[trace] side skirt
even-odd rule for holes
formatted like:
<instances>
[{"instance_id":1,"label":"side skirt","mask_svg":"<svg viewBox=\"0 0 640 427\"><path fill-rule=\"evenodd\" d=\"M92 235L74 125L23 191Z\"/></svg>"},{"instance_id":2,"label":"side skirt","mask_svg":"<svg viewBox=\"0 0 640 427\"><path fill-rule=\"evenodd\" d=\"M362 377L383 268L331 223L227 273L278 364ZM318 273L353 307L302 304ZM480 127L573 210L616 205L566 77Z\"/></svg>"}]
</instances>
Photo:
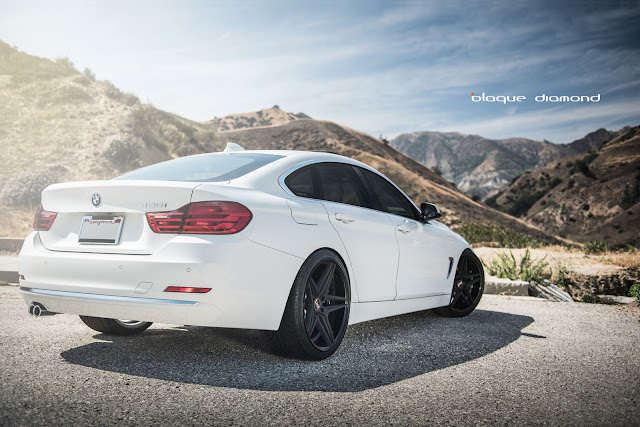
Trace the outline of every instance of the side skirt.
<instances>
[{"instance_id":1,"label":"side skirt","mask_svg":"<svg viewBox=\"0 0 640 427\"><path fill-rule=\"evenodd\" d=\"M351 303L349 323L350 325L366 321L398 315L440 307L447 306L450 300L450 294L439 295L419 298L398 300L374 302Z\"/></svg>"}]
</instances>

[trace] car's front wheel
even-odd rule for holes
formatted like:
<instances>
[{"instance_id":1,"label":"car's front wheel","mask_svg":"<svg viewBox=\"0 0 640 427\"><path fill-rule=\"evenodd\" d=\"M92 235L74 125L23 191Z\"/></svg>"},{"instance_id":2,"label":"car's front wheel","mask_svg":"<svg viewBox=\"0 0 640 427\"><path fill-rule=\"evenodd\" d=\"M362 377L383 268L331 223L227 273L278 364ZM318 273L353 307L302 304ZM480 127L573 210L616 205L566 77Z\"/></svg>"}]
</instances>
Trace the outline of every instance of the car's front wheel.
<instances>
[{"instance_id":1,"label":"car's front wheel","mask_svg":"<svg viewBox=\"0 0 640 427\"><path fill-rule=\"evenodd\" d=\"M132 335L140 333L146 330L153 323L141 321L116 319L102 318L86 316L80 316L80 318L89 328L106 334L119 335Z\"/></svg>"},{"instance_id":2,"label":"car's front wheel","mask_svg":"<svg viewBox=\"0 0 640 427\"><path fill-rule=\"evenodd\" d=\"M466 249L459 259L454 279L454 283L449 305L435 310L438 314L448 317L464 317L471 313L477 306L483 294L484 288L484 272L482 264L478 257L471 250Z\"/></svg>"},{"instance_id":3,"label":"car's front wheel","mask_svg":"<svg viewBox=\"0 0 640 427\"><path fill-rule=\"evenodd\" d=\"M278 331L272 333L272 345L275 352L280 355L305 359L322 360L332 355L339 347L347 328L350 309L350 287L348 274L345 266L340 257L333 251L323 249L315 252L303 264L294 282Z\"/></svg>"}]
</instances>

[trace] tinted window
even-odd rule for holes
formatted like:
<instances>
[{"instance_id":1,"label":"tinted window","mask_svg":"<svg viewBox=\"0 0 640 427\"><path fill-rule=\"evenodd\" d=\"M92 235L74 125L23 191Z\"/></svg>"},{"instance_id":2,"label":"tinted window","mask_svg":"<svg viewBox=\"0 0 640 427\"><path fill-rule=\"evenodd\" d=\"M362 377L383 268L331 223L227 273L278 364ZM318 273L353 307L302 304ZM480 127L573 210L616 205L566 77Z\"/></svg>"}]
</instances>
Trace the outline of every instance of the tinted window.
<instances>
[{"instance_id":1,"label":"tinted window","mask_svg":"<svg viewBox=\"0 0 640 427\"><path fill-rule=\"evenodd\" d=\"M285 183L287 187L291 190L291 192L298 196L311 198L314 197L313 184L312 175L310 167L306 167L296 171L291 174L285 179Z\"/></svg>"},{"instance_id":2,"label":"tinted window","mask_svg":"<svg viewBox=\"0 0 640 427\"><path fill-rule=\"evenodd\" d=\"M282 157L277 155L257 153L213 153L208 154L184 157L148 166L126 173L112 179L121 180L144 180L177 181L213 182L227 181L238 178L251 172Z\"/></svg>"},{"instance_id":3,"label":"tinted window","mask_svg":"<svg viewBox=\"0 0 640 427\"><path fill-rule=\"evenodd\" d=\"M311 166L316 171L319 187L318 196L324 200L365 207L369 207L368 199L364 189L358 177L352 167L348 165L337 163L322 163Z\"/></svg>"},{"instance_id":4,"label":"tinted window","mask_svg":"<svg viewBox=\"0 0 640 427\"><path fill-rule=\"evenodd\" d=\"M360 168L360 170L371 187L373 191L379 200L383 211L393 214L413 219L417 219L415 209L408 199L390 183L385 179L374 173L365 169Z\"/></svg>"}]
</instances>

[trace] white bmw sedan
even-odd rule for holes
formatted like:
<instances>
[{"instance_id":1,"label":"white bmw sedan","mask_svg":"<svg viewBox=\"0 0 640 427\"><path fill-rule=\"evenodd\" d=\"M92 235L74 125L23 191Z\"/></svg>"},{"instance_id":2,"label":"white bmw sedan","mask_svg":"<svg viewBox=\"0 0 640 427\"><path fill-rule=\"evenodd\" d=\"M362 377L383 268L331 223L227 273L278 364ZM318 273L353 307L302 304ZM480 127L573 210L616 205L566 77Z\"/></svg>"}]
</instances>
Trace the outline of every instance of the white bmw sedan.
<instances>
[{"instance_id":1,"label":"white bmw sedan","mask_svg":"<svg viewBox=\"0 0 640 427\"><path fill-rule=\"evenodd\" d=\"M445 316L465 316L473 311L482 296L484 285L483 267L464 239L435 220L441 215L435 204L423 203L420 210L394 183L368 165L331 153L284 151L245 151L231 142L224 152L184 157L145 167L108 180L57 184L45 188L34 222L34 230L25 241L19 256L20 290L32 313L76 313L89 328L108 334L132 335L144 331L152 322L269 330L274 351L285 356L319 360L328 357L337 350L349 324L433 308Z\"/></svg>"}]
</instances>

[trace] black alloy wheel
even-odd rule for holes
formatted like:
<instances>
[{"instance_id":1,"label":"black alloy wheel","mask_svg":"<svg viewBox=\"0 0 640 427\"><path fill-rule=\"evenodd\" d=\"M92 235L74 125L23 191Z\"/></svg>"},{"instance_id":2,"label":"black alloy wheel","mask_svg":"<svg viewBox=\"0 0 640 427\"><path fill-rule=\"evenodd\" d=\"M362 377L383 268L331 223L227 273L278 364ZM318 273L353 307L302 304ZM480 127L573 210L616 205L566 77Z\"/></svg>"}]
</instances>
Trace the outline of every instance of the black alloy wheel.
<instances>
[{"instance_id":1,"label":"black alloy wheel","mask_svg":"<svg viewBox=\"0 0 640 427\"><path fill-rule=\"evenodd\" d=\"M449 305L435 310L440 314L449 317L464 317L471 313L477 306L482 296L484 289L484 270L481 262L475 254L471 250L467 249L462 253L457 266Z\"/></svg>"},{"instance_id":2,"label":"black alloy wheel","mask_svg":"<svg viewBox=\"0 0 640 427\"><path fill-rule=\"evenodd\" d=\"M306 359L319 360L327 358L337 350L344 336L348 325L350 302L350 290L348 274L340 257L332 251L324 249L316 252L307 259L298 273L287 304L279 330L274 333L272 343L275 352L281 355Z\"/></svg>"}]
</instances>

